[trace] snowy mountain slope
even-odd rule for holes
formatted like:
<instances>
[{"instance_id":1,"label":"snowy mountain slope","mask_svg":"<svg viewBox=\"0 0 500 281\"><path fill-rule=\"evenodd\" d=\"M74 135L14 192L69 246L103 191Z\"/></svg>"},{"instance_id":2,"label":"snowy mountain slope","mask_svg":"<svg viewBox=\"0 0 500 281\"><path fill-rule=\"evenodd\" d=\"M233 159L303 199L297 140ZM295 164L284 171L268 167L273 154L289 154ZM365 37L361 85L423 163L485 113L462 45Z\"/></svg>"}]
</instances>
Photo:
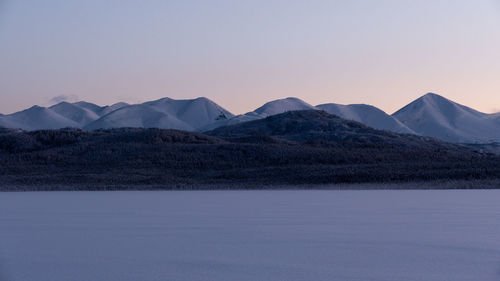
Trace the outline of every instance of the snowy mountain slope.
<instances>
[{"instance_id":1,"label":"snowy mountain slope","mask_svg":"<svg viewBox=\"0 0 500 281\"><path fill-rule=\"evenodd\" d=\"M166 128L184 130L193 130L193 127L169 114L161 111L155 110L154 108L141 105L132 105L114 111L111 113L95 121L84 127L84 129L89 130L108 128L132 127L155 128Z\"/></svg>"},{"instance_id":2,"label":"snowy mountain slope","mask_svg":"<svg viewBox=\"0 0 500 281\"><path fill-rule=\"evenodd\" d=\"M483 143L500 142L500 113L492 114L486 114L456 103L438 95L430 93L414 101L398 111L391 116L373 106L361 104L346 105L332 104L322 104L315 107L297 98L288 98L271 101L253 111L241 115L235 116L209 99L201 98L186 100L177 100L166 98L134 105L119 103L109 106L101 106L83 101L74 103L63 102L47 108L36 106L16 113L5 115L0 115L0 127L13 128L18 128L26 130L53 129L68 127L83 128L89 130L103 128L136 127L175 129L191 131L208 131L223 126L234 125L290 111L303 110L322 110L346 119L357 121L373 128L402 133L410 133L438 138L447 141L465 143Z\"/></svg>"},{"instance_id":3,"label":"snowy mountain slope","mask_svg":"<svg viewBox=\"0 0 500 281\"><path fill-rule=\"evenodd\" d=\"M34 106L30 108L19 112L18 112L0 117L0 126L10 128L17 128L25 130L55 129L67 127L71 127L78 128L80 124L59 114L47 108L42 107L38 106Z\"/></svg>"},{"instance_id":4,"label":"snowy mountain slope","mask_svg":"<svg viewBox=\"0 0 500 281\"><path fill-rule=\"evenodd\" d=\"M82 127L93 121L97 120L100 117L98 113L99 111L95 112L85 107L79 106L78 104L74 104L66 102L62 102L53 106L48 108L62 116L67 118L77 123L78 127Z\"/></svg>"},{"instance_id":5,"label":"snowy mountain slope","mask_svg":"<svg viewBox=\"0 0 500 281\"><path fill-rule=\"evenodd\" d=\"M331 103L318 105L315 107L331 114L333 114L345 119L357 121L371 127L382 130L386 130L401 133L414 133L414 132L398 120L395 118L387 114L383 111L371 105L359 104L343 105Z\"/></svg>"},{"instance_id":6,"label":"snowy mountain slope","mask_svg":"<svg viewBox=\"0 0 500 281\"><path fill-rule=\"evenodd\" d=\"M377 144L385 146L414 147L424 150L430 148L446 149L451 148L466 151L464 147L459 145L446 143L432 138L410 134L401 134L372 128L355 121L347 120L335 115L330 114L325 111L315 110L304 110L300 111L291 111L267 117L267 118L230 126L221 127L211 131L205 132L208 135L232 141L240 139L246 140L250 137L268 136L295 142L342 143L359 144Z\"/></svg>"},{"instance_id":7,"label":"snowy mountain slope","mask_svg":"<svg viewBox=\"0 0 500 281\"><path fill-rule=\"evenodd\" d=\"M103 115L126 105L128 104L120 103L110 106L101 107L92 103L84 102L69 103L67 102L62 102L47 108L38 106L34 106L28 109L7 115L0 115L0 127L13 128L17 128L27 130L55 129L67 127L78 128L82 128L88 124L98 119Z\"/></svg>"},{"instance_id":8,"label":"snowy mountain slope","mask_svg":"<svg viewBox=\"0 0 500 281\"><path fill-rule=\"evenodd\" d=\"M368 105L357 104L353 105L342 105L332 103L319 105L315 107L297 98L286 98L268 102L254 111L241 115L236 116L230 119L217 122L204 127L202 131L208 131L223 126L233 125L241 123L260 119L289 111L304 110L323 110L331 114L334 114L345 119L357 121L371 127L378 129L387 130L400 133L415 133L398 120L375 107Z\"/></svg>"},{"instance_id":9,"label":"snowy mountain slope","mask_svg":"<svg viewBox=\"0 0 500 281\"><path fill-rule=\"evenodd\" d=\"M129 106L129 104L123 102L119 102L109 106L105 106L101 108L100 116L103 116L108 114L116 110L120 109L124 107Z\"/></svg>"},{"instance_id":10,"label":"snowy mountain slope","mask_svg":"<svg viewBox=\"0 0 500 281\"><path fill-rule=\"evenodd\" d=\"M280 99L268 102L263 105L255 110L244 114L235 116L226 120L220 120L216 122L200 128L200 131L208 131L223 126L234 125L250 121L261 119L270 116L283 113L289 111L303 110L307 110L316 109L315 107L297 98L291 97L287 97L289 98Z\"/></svg>"},{"instance_id":11,"label":"snowy mountain slope","mask_svg":"<svg viewBox=\"0 0 500 281\"><path fill-rule=\"evenodd\" d=\"M71 103L74 105L85 109L95 113L95 114L100 116L102 113L103 108L107 107L108 106L102 107L93 103L88 102L84 101L78 101L80 102Z\"/></svg>"},{"instance_id":12,"label":"snowy mountain slope","mask_svg":"<svg viewBox=\"0 0 500 281\"><path fill-rule=\"evenodd\" d=\"M500 123L489 115L456 103L436 94L428 93L393 114L393 116L415 132L422 135L435 137L444 140L452 142L470 143L481 142L492 142L500 140Z\"/></svg>"},{"instance_id":13,"label":"snowy mountain slope","mask_svg":"<svg viewBox=\"0 0 500 281\"><path fill-rule=\"evenodd\" d=\"M90 130L102 128L134 127L157 128L166 128L193 131L197 129L220 120L224 120L233 117L234 115L207 98L200 98L189 100L176 100L167 98L157 100L135 105L127 106L123 107L108 114L86 126L85 129Z\"/></svg>"},{"instance_id":14,"label":"snowy mountain slope","mask_svg":"<svg viewBox=\"0 0 500 281\"><path fill-rule=\"evenodd\" d=\"M91 111L98 115L100 117L101 117L113 111L129 105L129 104L122 102L116 103L110 106L99 106L95 104L83 101L78 102L74 103L73 104Z\"/></svg>"},{"instance_id":15,"label":"snowy mountain slope","mask_svg":"<svg viewBox=\"0 0 500 281\"><path fill-rule=\"evenodd\" d=\"M283 113L289 111L303 110L316 109L315 107L297 98L289 97L290 98L280 99L269 102L258 108L254 111L246 114L246 115L251 116L258 116L259 118L263 118L269 116Z\"/></svg>"},{"instance_id":16,"label":"snowy mountain slope","mask_svg":"<svg viewBox=\"0 0 500 281\"><path fill-rule=\"evenodd\" d=\"M207 98L201 97L193 100L177 100L166 98L155 101L144 103L155 109L172 115L195 128L198 128L214 122L218 120L224 120L233 117L234 115Z\"/></svg>"}]
</instances>

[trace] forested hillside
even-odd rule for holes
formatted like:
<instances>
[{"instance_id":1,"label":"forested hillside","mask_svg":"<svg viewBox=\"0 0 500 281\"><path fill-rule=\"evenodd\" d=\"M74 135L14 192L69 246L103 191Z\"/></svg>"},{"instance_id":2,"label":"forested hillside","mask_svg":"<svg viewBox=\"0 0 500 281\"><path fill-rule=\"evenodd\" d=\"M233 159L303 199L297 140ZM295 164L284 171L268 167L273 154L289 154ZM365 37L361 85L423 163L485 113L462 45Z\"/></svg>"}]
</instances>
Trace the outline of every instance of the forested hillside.
<instances>
[{"instance_id":1,"label":"forested hillside","mask_svg":"<svg viewBox=\"0 0 500 281\"><path fill-rule=\"evenodd\" d=\"M491 154L479 153L462 146L411 135L403 135L372 129L358 123L344 120L321 111L300 111L286 113L259 120L219 129L205 134L171 130L149 129L117 129L92 131L88 132L74 129L49 130L28 132L8 129L0 129L0 188L4 190L101 189L130 189L157 188L172 189L217 187L252 188L268 188L277 185L284 186L346 183L423 181L432 180L493 179L500 178L499 158Z\"/></svg>"}]
</instances>

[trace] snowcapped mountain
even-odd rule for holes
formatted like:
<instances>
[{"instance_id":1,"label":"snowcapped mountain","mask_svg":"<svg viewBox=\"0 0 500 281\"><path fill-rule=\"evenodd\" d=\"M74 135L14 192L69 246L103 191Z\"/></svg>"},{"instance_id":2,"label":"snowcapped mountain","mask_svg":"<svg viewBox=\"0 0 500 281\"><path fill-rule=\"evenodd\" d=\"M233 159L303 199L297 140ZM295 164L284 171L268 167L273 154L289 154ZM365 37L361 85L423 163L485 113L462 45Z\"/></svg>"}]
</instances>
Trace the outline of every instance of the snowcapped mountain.
<instances>
[{"instance_id":1,"label":"snowcapped mountain","mask_svg":"<svg viewBox=\"0 0 500 281\"><path fill-rule=\"evenodd\" d=\"M78 104L74 104L66 102L62 102L53 106L49 107L49 110L55 112L64 117L73 121L79 125L76 127L81 127L99 118L99 114L85 107L79 106Z\"/></svg>"},{"instance_id":2,"label":"snowcapped mountain","mask_svg":"<svg viewBox=\"0 0 500 281\"><path fill-rule=\"evenodd\" d=\"M74 103L62 102L47 108L36 106L16 113L0 116L0 127L13 128L28 130L55 129L67 127L82 128L88 130L107 128L132 127L175 129L190 131L209 131L219 127L238 124L261 119L286 112L302 110L322 110L348 120L353 120L374 128L389 131L435 137L449 142L468 143L483 143L500 142L500 113L486 114L456 103L436 94L429 93L412 102L395 113L392 116L373 106L362 104L343 105L331 103L313 106L297 98L287 98L271 101L253 111L241 115L235 116L209 99L201 98L181 100L166 98L133 105L122 103L102 107L95 104L82 101Z\"/></svg>"},{"instance_id":3,"label":"snowcapped mountain","mask_svg":"<svg viewBox=\"0 0 500 281\"><path fill-rule=\"evenodd\" d=\"M234 115L207 98L202 98L204 97L190 100L177 100L166 98L135 105L126 106L112 112L91 123L84 127L87 130L106 128L131 127L160 128L177 129L191 131L195 131L202 127L206 126L219 120L223 120L234 117Z\"/></svg>"},{"instance_id":4,"label":"snowcapped mountain","mask_svg":"<svg viewBox=\"0 0 500 281\"><path fill-rule=\"evenodd\" d=\"M403 133L414 134L414 132L397 119L389 115L383 111L371 105L359 104L342 105L338 104L331 103L318 105L315 107L331 114L333 114L345 119L353 120L377 129L391 131L399 133Z\"/></svg>"},{"instance_id":5,"label":"snowcapped mountain","mask_svg":"<svg viewBox=\"0 0 500 281\"><path fill-rule=\"evenodd\" d=\"M114 111L124 107L129 106L129 104L123 102L119 102L114 104L113 105L101 107L100 114L100 116L103 116L108 114Z\"/></svg>"},{"instance_id":6,"label":"snowcapped mountain","mask_svg":"<svg viewBox=\"0 0 500 281\"><path fill-rule=\"evenodd\" d=\"M38 106L34 106L30 108L19 112L8 115L0 116L0 126L10 128L18 128L26 130L55 129L67 127L77 127L80 125L78 123L59 114L47 108L42 107Z\"/></svg>"},{"instance_id":7,"label":"snowcapped mountain","mask_svg":"<svg viewBox=\"0 0 500 281\"><path fill-rule=\"evenodd\" d=\"M288 97L290 98L280 99L269 102L258 108L255 111L245 114L251 116L258 116L262 118L269 116L283 113L288 111L305 110L316 109L315 107L305 102L300 99L292 97Z\"/></svg>"},{"instance_id":8,"label":"snowcapped mountain","mask_svg":"<svg viewBox=\"0 0 500 281\"><path fill-rule=\"evenodd\" d=\"M126 104L121 103L110 106L101 107L92 103L84 102L69 103L67 102L62 102L47 108L38 106L34 106L28 109L8 115L0 115L0 127L15 128L26 130L56 129L68 127L77 128L81 128L90 123L100 118L101 116L121 107L126 106Z\"/></svg>"},{"instance_id":9,"label":"snowcapped mountain","mask_svg":"<svg viewBox=\"0 0 500 281\"><path fill-rule=\"evenodd\" d=\"M105 115L113 111L129 105L129 104L122 102L116 103L110 106L102 106L102 107L95 104L83 101L78 102L72 104L74 105L86 109L92 112L93 112L100 117Z\"/></svg>"},{"instance_id":10,"label":"snowcapped mountain","mask_svg":"<svg viewBox=\"0 0 500 281\"><path fill-rule=\"evenodd\" d=\"M297 98L291 97L286 98L272 101L266 103L262 106L253 111L240 115L235 116L226 120L220 120L216 122L200 128L200 131L208 131L223 126L234 125L250 121L261 119L270 116L290 111L318 109L313 106Z\"/></svg>"},{"instance_id":11,"label":"snowcapped mountain","mask_svg":"<svg viewBox=\"0 0 500 281\"><path fill-rule=\"evenodd\" d=\"M269 102L251 112L241 115L236 116L230 119L224 120L214 123L202 128L202 131L208 131L223 126L234 125L245 122L261 119L270 116L290 111L305 110L322 110L348 120L353 120L374 128L401 133L415 133L398 120L379 109L373 106L360 104L347 105L343 105L331 103L313 106L297 98L290 97Z\"/></svg>"},{"instance_id":12,"label":"snowcapped mountain","mask_svg":"<svg viewBox=\"0 0 500 281\"><path fill-rule=\"evenodd\" d=\"M280 140L284 140L297 142L340 143L347 142L346 145L374 144L391 147L407 148L412 147L424 150L431 148L447 150L450 149L459 149L462 153L468 150L459 145L450 144L428 137L409 134L399 134L392 132L375 129L364 125L358 122L347 120L320 110L297 110L271 116L267 118L230 126L221 127L205 133L208 135L224 139L230 141L248 141L269 142L276 143Z\"/></svg>"},{"instance_id":13,"label":"snowcapped mountain","mask_svg":"<svg viewBox=\"0 0 500 281\"><path fill-rule=\"evenodd\" d=\"M496 119L495 115L482 113L468 107L459 104L433 93L428 93L393 114L394 117L418 134L435 137L447 141L465 143L480 143L500 141L500 122Z\"/></svg>"},{"instance_id":14,"label":"snowcapped mountain","mask_svg":"<svg viewBox=\"0 0 500 281\"><path fill-rule=\"evenodd\" d=\"M75 103L62 102L53 106L49 107L49 109L77 123L78 124L78 128L82 128L87 125L105 115L123 107L128 106L128 104L124 103L117 103L113 105L109 106L104 106L102 107L92 103L80 101Z\"/></svg>"}]
</instances>

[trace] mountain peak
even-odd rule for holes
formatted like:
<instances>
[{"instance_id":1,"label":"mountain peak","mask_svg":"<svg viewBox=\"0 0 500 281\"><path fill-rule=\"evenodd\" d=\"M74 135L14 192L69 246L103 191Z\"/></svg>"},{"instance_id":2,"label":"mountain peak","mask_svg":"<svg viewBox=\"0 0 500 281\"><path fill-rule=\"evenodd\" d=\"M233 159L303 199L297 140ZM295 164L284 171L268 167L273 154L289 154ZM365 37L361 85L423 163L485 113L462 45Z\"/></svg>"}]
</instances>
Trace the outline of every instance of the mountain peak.
<instances>
[{"instance_id":1,"label":"mountain peak","mask_svg":"<svg viewBox=\"0 0 500 281\"><path fill-rule=\"evenodd\" d=\"M331 103L314 106L296 97L287 97L268 102L255 110L242 115L235 116L208 98L203 96L192 99L173 99L168 97L131 105L119 103L109 106L101 106L83 101L71 103L64 101L49 107L34 106L28 109L7 115L0 115L0 126L12 128L22 128L27 130L72 127L88 129L126 127L152 127L200 131L212 130L218 127L262 119L270 116L288 112L306 110L322 110L348 120L353 120L377 129L401 133L430 136L453 142L478 143L500 142L500 114L487 114L459 104L433 92L421 96L395 113L390 115L375 107L364 104L354 104L344 105Z\"/></svg>"},{"instance_id":2,"label":"mountain peak","mask_svg":"<svg viewBox=\"0 0 500 281\"><path fill-rule=\"evenodd\" d=\"M393 114L394 117L400 116L406 112L411 111L424 110L424 108L431 108L436 114L440 114L442 110L446 111L450 111L452 107L459 104L454 103L453 101L449 100L442 96L431 92L430 92L416 99Z\"/></svg>"},{"instance_id":3,"label":"mountain peak","mask_svg":"<svg viewBox=\"0 0 500 281\"><path fill-rule=\"evenodd\" d=\"M422 98L417 99L417 101L421 99L423 100L430 101L443 102L454 103L454 102L438 94L437 94L430 92L420 97Z\"/></svg>"},{"instance_id":4,"label":"mountain peak","mask_svg":"<svg viewBox=\"0 0 500 281\"><path fill-rule=\"evenodd\" d=\"M287 97L289 98L280 99L268 102L254 111L253 113L264 117L267 116L278 114L289 111L302 110L312 110L317 108L309 104L298 98L292 97Z\"/></svg>"},{"instance_id":5,"label":"mountain peak","mask_svg":"<svg viewBox=\"0 0 500 281\"><path fill-rule=\"evenodd\" d=\"M77 103L70 103L66 101L62 101L60 102L55 104L50 107L53 107L59 105L74 105Z\"/></svg>"},{"instance_id":6,"label":"mountain peak","mask_svg":"<svg viewBox=\"0 0 500 281\"><path fill-rule=\"evenodd\" d=\"M287 97L281 100L285 100L292 101L305 102L299 98L295 97Z\"/></svg>"},{"instance_id":7,"label":"mountain peak","mask_svg":"<svg viewBox=\"0 0 500 281\"><path fill-rule=\"evenodd\" d=\"M391 131L401 133L414 133L414 132L394 117L389 115L383 111L371 105L363 104L356 104L344 105L332 103L327 104L321 104L316 106L317 108L338 116L348 120L353 120L377 129Z\"/></svg>"},{"instance_id":8,"label":"mountain peak","mask_svg":"<svg viewBox=\"0 0 500 281\"><path fill-rule=\"evenodd\" d=\"M111 105L109 106L128 106L129 104L125 102L117 102Z\"/></svg>"},{"instance_id":9,"label":"mountain peak","mask_svg":"<svg viewBox=\"0 0 500 281\"><path fill-rule=\"evenodd\" d=\"M444 98L440 95L432 92L429 92L427 93L421 97L425 97L438 98Z\"/></svg>"},{"instance_id":10,"label":"mountain peak","mask_svg":"<svg viewBox=\"0 0 500 281\"><path fill-rule=\"evenodd\" d=\"M428 93L409 104L392 115L418 134L436 137L446 141L467 143L484 142L500 139L500 126L488 118L488 114L482 113L468 107L459 104L439 95L432 93Z\"/></svg>"},{"instance_id":11,"label":"mountain peak","mask_svg":"<svg viewBox=\"0 0 500 281\"><path fill-rule=\"evenodd\" d=\"M26 110L42 110L47 108L43 107L42 107L38 105L35 105L31 107Z\"/></svg>"},{"instance_id":12,"label":"mountain peak","mask_svg":"<svg viewBox=\"0 0 500 281\"><path fill-rule=\"evenodd\" d=\"M213 101L206 97L198 97L193 100L197 101L212 102L213 102Z\"/></svg>"},{"instance_id":13,"label":"mountain peak","mask_svg":"<svg viewBox=\"0 0 500 281\"><path fill-rule=\"evenodd\" d=\"M176 129L192 131L216 122L221 119L234 117L231 113L207 98L205 97L199 97L195 99L187 99L177 100L166 97L160 99L130 106L126 106L114 111L87 125L83 128L90 130L101 128L135 127Z\"/></svg>"}]
</instances>

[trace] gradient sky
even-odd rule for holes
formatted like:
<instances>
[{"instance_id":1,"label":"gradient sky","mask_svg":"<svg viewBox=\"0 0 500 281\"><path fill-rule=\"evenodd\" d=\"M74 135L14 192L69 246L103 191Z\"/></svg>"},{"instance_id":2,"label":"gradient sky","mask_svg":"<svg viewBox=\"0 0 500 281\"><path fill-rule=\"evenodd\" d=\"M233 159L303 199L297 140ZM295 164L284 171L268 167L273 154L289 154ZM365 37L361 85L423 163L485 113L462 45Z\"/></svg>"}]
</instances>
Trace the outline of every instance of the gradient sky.
<instances>
[{"instance_id":1,"label":"gradient sky","mask_svg":"<svg viewBox=\"0 0 500 281\"><path fill-rule=\"evenodd\" d=\"M500 112L500 0L376 0L315 1L311 0L227 0L174 1L158 0L0 0L0 112L6 114L37 104L45 106L62 99L91 101L102 105L123 101L134 103L163 97L182 98L208 97L234 113L242 113L252 110L270 100L291 96L298 97L314 105L327 102L372 104L390 113L427 92L435 92L484 112Z\"/></svg>"}]
</instances>

